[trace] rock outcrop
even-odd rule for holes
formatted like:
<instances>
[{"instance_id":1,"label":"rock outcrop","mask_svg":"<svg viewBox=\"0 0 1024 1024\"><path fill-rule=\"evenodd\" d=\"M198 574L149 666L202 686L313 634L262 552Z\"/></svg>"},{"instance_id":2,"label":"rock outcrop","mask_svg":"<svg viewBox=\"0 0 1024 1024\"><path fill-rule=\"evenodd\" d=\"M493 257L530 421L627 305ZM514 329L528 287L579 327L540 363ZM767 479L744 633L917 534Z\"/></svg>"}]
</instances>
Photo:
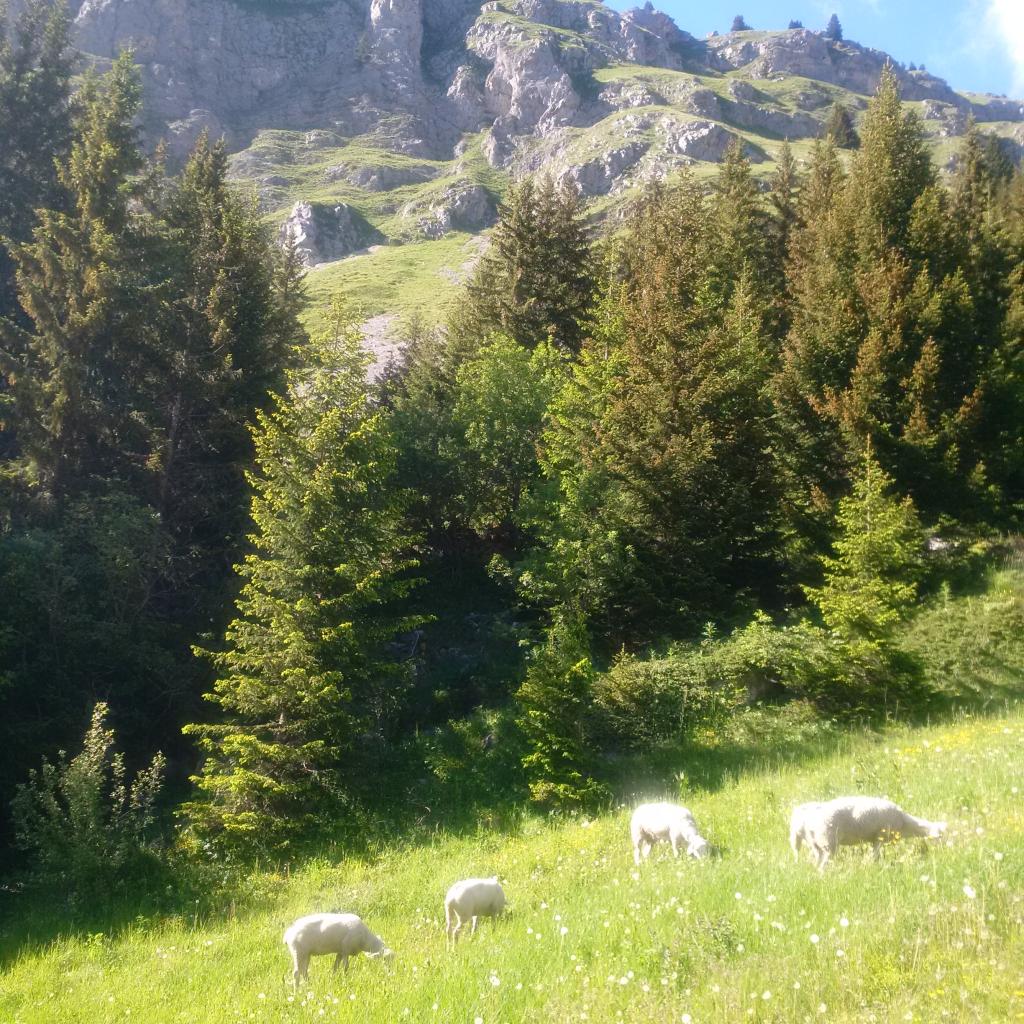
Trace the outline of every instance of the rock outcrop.
<instances>
[{"instance_id":1,"label":"rock outcrop","mask_svg":"<svg viewBox=\"0 0 1024 1024\"><path fill-rule=\"evenodd\" d=\"M279 238L282 244L291 243L304 263L309 266L342 258L374 242L383 241L382 237L357 210L346 204L332 205L299 201L294 207L290 215L280 227Z\"/></svg>"}]
</instances>

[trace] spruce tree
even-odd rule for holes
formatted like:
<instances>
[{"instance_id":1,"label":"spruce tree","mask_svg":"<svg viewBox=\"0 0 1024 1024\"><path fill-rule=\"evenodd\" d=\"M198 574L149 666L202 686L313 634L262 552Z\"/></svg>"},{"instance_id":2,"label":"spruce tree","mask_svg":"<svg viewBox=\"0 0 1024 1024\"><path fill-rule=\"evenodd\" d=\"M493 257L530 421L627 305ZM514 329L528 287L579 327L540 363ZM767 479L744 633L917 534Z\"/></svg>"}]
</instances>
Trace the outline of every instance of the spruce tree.
<instances>
[{"instance_id":1,"label":"spruce tree","mask_svg":"<svg viewBox=\"0 0 1024 1024\"><path fill-rule=\"evenodd\" d=\"M58 171L68 210L43 210L32 242L13 247L20 301L30 324L25 328L0 320L0 350L26 476L43 496L57 503L92 488L98 479L136 480L145 473L152 409L142 400L140 382L153 372L150 358L159 317L153 316L142 234L134 226L130 209L142 160L137 146L135 123L142 91L130 54L124 53L103 80L88 75L80 91L80 125L67 162Z\"/></svg>"},{"instance_id":2,"label":"spruce tree","mask_svg":"<svg viewBox=\"0 0 1024 1024\"><path fill-rule=\"evenodd\" d=\"M64 207L65 197L57 177L56 166L68 157L72 134L70 20L63 0L27 0L13 24L9 18L7 0L0 0L0 139L4 140L0 150L0 318L22 316L16 293L14 268L7 246L30 242L38 208L57 209Z\"/></svg>"},{"instance_id":3,"label":"spruce tree","mask_svg":"<svg viewBox=\"0 0 1024 1024\"><path fill-rule=\"evenodd\" d=\"M551 561L529 566L528 583L560 603L574 602L603 647L648 642L667 631L677 634L710 618L754 578L770 589L776 576L774 556L777 497L771 461L771 413L766 387L773 359L772 314L758 269L767 240L753 242L764 211L748 204L741 161L723 172L719 193L710 199L696 180L685 176L675 187L653 186L638 207L623 242L624 281L617 315L608 319L611 352L589 352L564 396L557 401L542 445L557 492L555 518L559 528L541 533Z\"/></svg>"},{"instance_id":4,"label":"spruce tree","mask_svg":"<svg viewBox=\"0 0 1024 1024\"><path fill-rule=\"evenodd\" d=\"M307 350L304 368L290 371L287 395L259 417L254 433L258 465L252 477L253 550L238 567L243 587L222 650L205 652L219 673L209 698L221 708L223 723L189 725L186 732L199 736L206 759L197 783L198 794L183 810L199 836L241 853L287 853L300 841L338 826L338 815L368 781L371 757L365 743L390 736L410 683L408 667L390 660L388 642L417 623L397 607L411 588L409 551L414 539L403 525L403 498L393 479L395 453L384 412L370 404L366 378L367 361L357 327L335 306L321 339Z\"/></svg>"},{"instance_id":5,"label":"spruce tree","mask_svg":"<svg viewBox=\"0 0 1024 1024\"><path fill-rule=\"evenodd\" d=\"M527 178L511 189L503 206L488 249L469 284L467 301L453 320L450 332L458 345L474 339L479 342L490 333L503 333L530 349L550 338L565 352L578 352L594 302L594 285L591 248L578 192L572 185L556 185L549 176L536 181Z\"/></svg>"},{"instance_id":6,"label":"spruce tree","mask_svg":"<svg viewBox=\"0 0 1024 1024\"><path fill-rule=\"evenodd\" d=\"M848 109L838 101L832 106L828 120L825 126L825 134L838 149L855 149L861 144L855 128L853 120Z\"/></svg>"},{"instance_id":7,"label":"spruce tree","mask_svg":"<svg viewBox=\"0 0 1024 1024\"><path fill-rule=\"evenodd\" d=\"M837 15L833 13L830 18L825 31L825 37L833 41L841 41L843 37L842 27Z\"/></svg>"},{"instance_id":8,"label":"spruce tree","mask_svg":"<svg viewBox=\"0 0 1024 1024\"><path fill-rule=\"evenodd\" d=\"M835 555L823 558L825 582L821 588L806 588L807 595L818 607L827 625L849 640L877 644L888 638L897 624L907 616L916 603L921 568L922 530L913 502L908 498L900 500L892 496L894 481L879 467L868 445L849 495L840 500L837 517L839 534L835 542Z\"/></svg>"},{"instance_id":9,"label":"spruce tree","mask_svg":"<svg viewBox=\"0 0 1024 1024\"><path fill-rule=\"evenodd\" d=\"M750 27L746 22L742 15L736 15L732 21L730 31L733 32L749 31Z\"/></svg>"}]
</instances>

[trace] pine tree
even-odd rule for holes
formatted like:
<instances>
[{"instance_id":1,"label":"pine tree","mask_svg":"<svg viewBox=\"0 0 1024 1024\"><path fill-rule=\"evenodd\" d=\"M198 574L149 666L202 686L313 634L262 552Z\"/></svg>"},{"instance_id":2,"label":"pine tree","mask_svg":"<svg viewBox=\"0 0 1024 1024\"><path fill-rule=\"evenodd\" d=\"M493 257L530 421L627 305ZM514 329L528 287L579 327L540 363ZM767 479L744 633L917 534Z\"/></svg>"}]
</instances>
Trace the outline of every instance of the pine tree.
<instances>
[{"instance_id":1,"label":"pine tree","mask_svg":"<svg viewBox=\"0 0 1024 1024\"><path fill-rule=\"evenodd\" d=\"M13 263L6 247L30 241L38 208L54 209L63 208L64 196L56 175L56 163L66 161L70 148L72 132L70 20L64 3L47 0L27 0L13 24L9 21L7 0L1 0L0 5L0 138L4 139L0 152L0 317L21 318L21 310L17 301Z\"/></svg>"},{"instance_id":2,"label":"pine tree","mask_svg":"<svg viewBox=\"0 0 1024 1024\"><path fill-rule=\"evenodd\" d=\"M838 149L855 149L860 145L860 140L855 129L853 120L848 109L842 103L837 101L832 107L829 118L825 126L825 134Z\"/></svg>"},{"instance_id":3,"label":"pine tree","mask_svg":"<svg viewBox=\"0 0 1024 1024\"><path fill-rule=\"evenodd\" d=\"M223 725L190 725L186 731L199 737L207 759L197 781L198 796L183 809L199 835L225 847L243 852L287 853L299 840L337 826L339 812L367 780L368 766L363 737L388 737L403 703L409 680L407 668L388 659L387 642L416 623L395 607L413 584L408 575L412 538L403 525L403 500L393 481L394 451L384 412L371 406L365 378L367 363L357 327L335 306L322 339L308 350L305 369L289 371L288 394L259 417L254 433L258 466L252 477L253 552L237 568L243 582L237 617L228 628L223 651L205 652L219 672L210 698L226 715Z\"/></svg>"},{"instance_id":4,"label":"pine tree","mask_svg":"<svg viewBox=\"0 0 1024 1024\"><path fill-rule=\"evenodd\" d=\"M527 179L511 189L500 212L490 245L468 287L468 301L453 321L451 332L459 345L474 337L479 343L489 333L504 333L529 349L551 338L560 349L572 353L579 351L594 301L591 249L578 192L570 185L556 186L549 176L537 182Z\"/></svg>"},{"instance_id":5,"label":"pine tree","mask_svg":"<svg viewBox=\"0 0 1024 1024\"><path fill-rule=\"evenodd\" d=\"M736 15L732 21L730 31L735 32L747 31L751 30L749 26L742 15Z\"/></svg>"},{"instance_id":6,"label":"pine tree","mask_svg":"<svg viewBox=\"0 0 1024 1024\"><path fill-rule=\"evenodd\" d=\"M790 30L803 29L804 27L802 21L795 19L791 19L787 25L787 29Z\"/></svg>"},{"instance_id":7,"label":"pine tree","mask_svg":"<svg viewBox=\"0 0 1024 1024\"><path fill-rule=\"evenodd\" d=\"M837 15L833 13L829 20L825 33L826 38L835 41L841 41L843 37L842 27Z\"/></svg>"}]
</instances>

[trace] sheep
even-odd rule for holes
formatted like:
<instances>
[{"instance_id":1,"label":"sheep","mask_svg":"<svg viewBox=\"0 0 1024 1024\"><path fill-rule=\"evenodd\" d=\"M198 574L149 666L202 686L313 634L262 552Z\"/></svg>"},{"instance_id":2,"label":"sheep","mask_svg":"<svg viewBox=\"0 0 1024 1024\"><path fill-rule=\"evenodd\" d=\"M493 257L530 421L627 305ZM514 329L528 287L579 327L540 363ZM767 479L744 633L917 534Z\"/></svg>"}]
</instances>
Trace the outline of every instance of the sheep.
<instances>
[{"instance_id":1,"label":"sheep","mask_svg":"<svg viewBox=\"0 0 1024 1024\"><path fill-rule=\"evenodd\" d=\"M947 822L933 822L913 816L891 801L880 798L856 796L837 798L822 804L808 816L803 827L804 836L812 850L820 871L824 871L825 866L841 845L852 845L869 842L873 844L875 860L879 859L882 842L887 839L914 835L938 840L946 830Z\"/></svg>"},{"instance_id":2,"label":"sheep","mask_svg":"<svg viewBox=\"0 0 1024 1024\"><path fill-rule=\"evenodd\" d=\"M799 851L804 842L810 846L811 838L811 824L818 814L819 810L823 805L819 802L809 802L794 807L791 815L790 826L790 844L794 854L794 858L799 862Z\"/></svg>"},{"instance_id":3,"label":"sheep","mask_svg":"<svg viewBox=\"0 0 1024 1024\"><path fill-rule=\"evenodd\" d=\"M300 979L308 979L308 968L310 957L314 955L335 954L332 974L342 963L347 972L349 956L365 953L372 957L390 957L394 954L377 935L373 933L357 915L349 913L316 913L299 918L284 932L283 941L290 951L293 959L293 984L297 987Z\"/></svg>"},{"instance_id":4,"label":"sheep","mask_svg":"<svg viewBox=\"0 0 1024 1024\"><path fill-rule=\"evenodd\" d=\"M445 899L446 941L450 938L452 945L456 943L458 934L466 920L471 919L471 936L475 934L478 918L482 916L495 916L501 913L506 904L505 894L496 876L488 878L470 878L455 883L448 889Z\"/></svg>"},{"instance_id":5,"label":"sheep","mask_svg":"<svg viewBox=\"0 0 1024 1024\"><path fill-rule=\"evenodd\" d=\"M699 834L692 814L686 807L660 802L639 805L634 811L630 823L634 860L637 865L648 856L653 845L661 839L671 842L673 853L677 858L683 845L689 855L699 859L708 856L711 851L710 844Z\"/></svg>"}]
</instances>

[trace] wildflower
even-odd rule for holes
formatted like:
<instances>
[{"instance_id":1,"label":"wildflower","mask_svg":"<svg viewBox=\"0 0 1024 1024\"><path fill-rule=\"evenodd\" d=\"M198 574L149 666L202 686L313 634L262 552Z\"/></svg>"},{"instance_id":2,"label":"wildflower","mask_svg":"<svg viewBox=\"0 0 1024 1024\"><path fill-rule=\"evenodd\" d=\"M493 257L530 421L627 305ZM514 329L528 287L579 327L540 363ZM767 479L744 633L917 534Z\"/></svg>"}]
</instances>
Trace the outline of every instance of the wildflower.
<instances>
[{"instance_id":1,"label":"wildflower","mask_svg":"<svg viewBox=\"0 0 1024 1024\"><path fill-rule=\"evenodd\" d=\"M849 926L849 920L845 917L841 917L839 923L841 928L846 928Z\"/></svg>"},{"instance_id":2,"label":"wildflower","mask_svg":"<svg viewBox=\"0 0 1024 1024\"><path fill-rule=\"evenodd\" d=\"M965 883L962 890L964 894L967 898L972 900L975 899L977 894L975 889L969 884Z\"/></svg>"},{"instance_id":3,"label":"wildflower","mask_svg":"<svg viewBox=\"0 0 1024 1024\"><path fill-rule=\"evenodd\" d=\"M266 996L264 992L260 992L257 996L258 1000L263 1000L267 997Z\"/></svg>"},{"instance_id":4,"label":"wildflower","mask_svg":"<svg viewBox=\"0 0 1024 1024\"><path fill-rule=\"evenodd\" d=\"M565 926L561 926L560 931L560 935L565 936L568 932L568 928Z\"/></svg>"},{"instance_id":5,"label":"wildflower","mask_svg":"<svg viewBox=\"0 0 1024 1024\"><path fill-rule=\"evenodd\" d=\"M996 851L993 856L996 861L1002 861L1004 858L1004 853Z\"/></svg>"},{"instance_id":6,"label":"wildflower","mask_svg":"<svg viewBox=\"0 0 1024 1024\"><path fill-rule=\"evenodd\" d=\"M681 1017L681 1024L692 1024L692 1016L688 1013L683 1013Z\"/></svg>"},{"instance_id":7,"label":"wildflower","mask_svg":"<svg viewBox=\"0 0 1024 1024\"><path fill-rule=\"evenodd\" d=\"M765 1001L770 1000L772 996L771 990L765 990L762 994L761 998Z\"/></svg>"},{"instance_id":8,"label":"wildflower","mask_svg":"<svg viewBox=\"0 0 1024 1024\"><path fill-rule=\"evenodd\" d=\"M490 983L494 988L499 987L501 983L500 978L496 975L492 974L489 979Z\"/></svg>"},{"instance_id":9,"label":"wildflower","mask_svg":"<svg viewBox=\"0 0 1024 1024\"><path fill-rule=\"evenodd\" d=\"M820 937L816 934L811 934L809 938L812 944L818 944L820 941Z\"/></svg>"},{"instance_id":10,"label":"wildflower","mask_svg":"<svg viewBox=\"0 0 1024 1024\"><path fill-rule=\"evenodd\" d=\"M845 951L841 949L837 949L835 954L837 958L841 958L845 957Z\"/></svg>"}]
</instances>

